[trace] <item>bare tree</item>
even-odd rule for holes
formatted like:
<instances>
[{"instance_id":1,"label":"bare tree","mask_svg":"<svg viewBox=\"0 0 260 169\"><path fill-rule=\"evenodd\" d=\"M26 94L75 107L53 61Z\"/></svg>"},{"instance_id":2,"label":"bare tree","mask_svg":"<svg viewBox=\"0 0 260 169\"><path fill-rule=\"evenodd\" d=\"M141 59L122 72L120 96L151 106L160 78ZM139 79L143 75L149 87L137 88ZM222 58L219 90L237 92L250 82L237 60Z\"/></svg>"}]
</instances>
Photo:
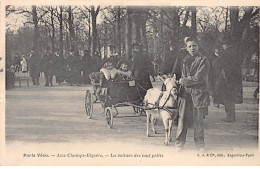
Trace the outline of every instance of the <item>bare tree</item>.
<instances>
[{"instance_id":1,"label":"bare tree","mask_svg":"<svg viewBox=\"0 0 260 169\"><path fill-rule=\"evenodd\" d=\"M118 54L121 58L121 42L122 44L121 40L122 42L121 37L121 7L119 7L121 6L117 7L117 30L118 44Z\"/></svg>"},{"instance_id":2,"label":"bare tree","mask_svg":"<svg viewBox=\"0 0 260 169\"><path fill-rule=\"evenodd\" d=\"M100 10L100 6L97 6L96 10L94 6L92 6L91 5L90 10L92 21L92 38L91 51L91 55L93 58L95 51L96 53L97 47L98 39L97 30L97 26L96 28L97 23L96 22L97 16Z\"/></svg>"},{"instance_id":3,"label":"bare tree","mask_svg":"<svg viewBox=\"0 0 260 169\"><path fill-rule=\"evenodd\" d=\"M196 19L196 15L197 11L196 13L196 7L194 6L195 7L190 7L191 9L191 33L192 31L191 36L196 37L197 37L197 28Z\"/></svg>"},{"instance_id":4,"label":"bare tree","mask_svg":"<svg viewBox=\"0 0 260 169\"><path fill-rule=\"evenodd\" d=\"M38 41L39 43L38 39L39 35L38 24L38 19L37 14L36 7L34 4L32 7L32 13L34 28L34 47L37 52L38 50Z\"/></svg>"},{"instance_id":5,"label":"bare tree","mask_svg":"<svg viewBox=\"0 0 260 169\"><path fill-rule=\"evenodd\" d=\"M68 6L68 16L69 30L70 35L71 49L75 50L76 48L75 49L76 44L75 39L76 41L75 37L75 33L73 23L73 19L72 10L71 6Z\"/></svg>"},{"instance_id":6,"label":"bare tree","mask_svg":"<svg viewBox=\"0 0 260 169\"><path fill-rule=\"evenodd\" d=\"M60 33L59 40L60 48L60 52L59 52L61 57L63 57L63 7L61 6L58 8L60 9L60 13L58 14Z\"/></svg>"},{"instance_id":7,"label":"bare tree","mask_svg":"<svg viewBox=\"0 0 260 169\"><path fill-rule=\"evenodd\" d=\"M127 7L126 21L126 25L125 30L126 28L126 37L125 42L126 46L125 44L126 48L125 46L126 50L126 59L130 60L128 59L132 58L132 45L131 47L132 39L132 11L131 7Z\"/></svg>"}]
</instances>

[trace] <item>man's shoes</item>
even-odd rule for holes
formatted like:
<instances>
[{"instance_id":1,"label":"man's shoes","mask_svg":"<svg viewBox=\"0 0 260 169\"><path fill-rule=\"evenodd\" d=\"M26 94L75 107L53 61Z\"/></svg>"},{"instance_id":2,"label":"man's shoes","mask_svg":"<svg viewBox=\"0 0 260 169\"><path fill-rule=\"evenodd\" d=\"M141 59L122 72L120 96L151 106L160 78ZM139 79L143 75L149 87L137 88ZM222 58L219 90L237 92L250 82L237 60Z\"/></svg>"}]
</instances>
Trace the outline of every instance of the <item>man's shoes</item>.
<instances>
[{"instance_id":1,"label":"man's shoes","mask_svg":"<svg viewBox=\"0 0 260 169\"><path fill-rule=\"evenodd\" d=\"M236 119L232 118L224 118L220 120L223 122L232 123L236 122Z\"/></svg>"},{"instance_id":2,"label":"man's shoes","mask_svg":"<svg viewBox=\"0 0 260 169\"><path fill-rule=\"evenodd\" d=\"M49 86L49 84L45 84L45 86Z\"/></svg>"}]
</instances>

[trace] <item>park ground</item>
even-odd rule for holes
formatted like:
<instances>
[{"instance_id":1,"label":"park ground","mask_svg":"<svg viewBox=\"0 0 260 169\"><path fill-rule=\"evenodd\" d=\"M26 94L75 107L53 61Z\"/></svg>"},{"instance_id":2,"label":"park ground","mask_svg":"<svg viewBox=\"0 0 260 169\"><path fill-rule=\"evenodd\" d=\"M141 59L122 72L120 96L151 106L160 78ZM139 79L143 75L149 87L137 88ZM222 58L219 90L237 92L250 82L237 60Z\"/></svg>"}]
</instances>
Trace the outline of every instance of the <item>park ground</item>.
<instances>
[{"instance_id":1,"label":"park ground","mask_svg":"<svg viewBox=\"0 0 260 169\"><path fill-rule=\"evenodd\" d=\"M118 108L120 114L114 120L113 128L111 129L106 125L105 116L99 103L94 104L94 110L92 118L88 119L85 113L84 101L85 99L85 91L93 87L90 85L72 86L62 83L61 85L55 84L51 87L45 87L43 78L41 77L39 86L34 86L30 83L28 88L24 82L20 88L16 83L16 88L6 91L5 124L5 130L6 152L10 152L9 156L15 156L22 161L22 154L37 152L62 152L66 153L71 152L79 153L80 152L101 153L106 152L105 157L112 156L110 152L136 154L144 154L151 155L157 154L156 158L161 162L165 160L165 164L175 165L165 158L159 156L174 158L176 150L172 141L167 147L163 144L164 140L164 132L162 123L159 119L157 126L158 134L153 134L149 138L145 135L146 127L146 115L137 116L131 107L126 107ZM211 104L209 108L209 114L204 121L205 129L205 140L207 152L244 152L249 154L258 150L258 110L259 106L258 99L253 98L253 93L258 84L254 82L243 82L243 91L244 103L236 106L237 123L227 123L221 122L221 118L226 117L223 104L219 108L215 107ZM193 129L188 129L187 142L185 146L184 152L196 151L193 139ZM174 162L186 165L188 161L181 162L175 158ZM176 126L174 126L172 136L173 140L176 133ZM153 82L154 87L160 87L160 82ZM137 158L131 162L139 164ZM129 161L125 161L124 164L133 164ZM85 164L82 160L78 164ZM192 159L189 164L194 164ZM122 161L128 158L124 156ZM142 158L146 162L150 160ZM32 162L26 161L30 164L35 164ZM69 164L67 160L64 164ZM195 157L200 155L194 154Z\"/></svg>"}]
</instances>

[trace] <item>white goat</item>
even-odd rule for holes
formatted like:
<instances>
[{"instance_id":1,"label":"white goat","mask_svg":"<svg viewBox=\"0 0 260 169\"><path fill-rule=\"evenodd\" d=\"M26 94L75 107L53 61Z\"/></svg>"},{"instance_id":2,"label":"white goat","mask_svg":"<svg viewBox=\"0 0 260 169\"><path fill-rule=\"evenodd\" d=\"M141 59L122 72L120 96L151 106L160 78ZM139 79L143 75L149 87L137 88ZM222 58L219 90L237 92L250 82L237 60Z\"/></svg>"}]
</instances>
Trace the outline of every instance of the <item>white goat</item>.
<instances>
[{"instance_id":1,"label":"white goat","mask_svg":"<svg viewBox=\"0 0 260 169\"><path fill-rule=\"evenodd\" d=\"M155 107L155 103L158 99L162 91L160 89L156 88L149 89L144 99L144 103L148 106L147 107L153 108L150 110L146 110L147 122L147 129L146 133L148 137L150 136L149 129L149 123L151 123L152 129L152 130L156 135L155 124L156 120L161 116L164 125L165 131L166 132L164 144L168 145L171 140L171 131L173 123L173 116L173 112L171 112L167 111L167 107L169 111L172 108L177 106L177 84L176 78L175 74L174 77L164 79L161 77L158 78L164 83L166 87L166 91L164 91L160 101L159 104L159 109L152 109ZM175 111L174 113L176 113L176 109Z\"/></svg>"}]
</instances>

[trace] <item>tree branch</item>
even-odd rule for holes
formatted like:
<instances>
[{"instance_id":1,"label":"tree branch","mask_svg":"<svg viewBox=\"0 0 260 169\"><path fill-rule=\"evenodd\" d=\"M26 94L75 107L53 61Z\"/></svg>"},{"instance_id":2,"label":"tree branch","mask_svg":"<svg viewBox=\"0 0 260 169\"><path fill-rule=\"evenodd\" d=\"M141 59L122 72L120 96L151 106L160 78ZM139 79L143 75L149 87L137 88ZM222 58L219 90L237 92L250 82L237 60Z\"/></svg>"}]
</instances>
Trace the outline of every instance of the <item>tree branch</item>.
<instances>
[{"instance_id":1,"label":"tree branch","mask_svg":"<svg viewBox=\"0 0 260 169\"><path fill-rule=\"evenodd\" d=\"M186 11L184 20L182 26L186 26L189 16L190 11L189 10L187 7L187 11Z\"/></svg>"},{"instance_id":2,"label":"tree branch","mask_svg":"<svg viewBox=\"0 0 260 169\"><path fill-rule=\"evenodd\" d=\"M259 14L260 8L259 7L251 14L250 18L252 18L256 15Z\"/></svg>"}]
</instances>

